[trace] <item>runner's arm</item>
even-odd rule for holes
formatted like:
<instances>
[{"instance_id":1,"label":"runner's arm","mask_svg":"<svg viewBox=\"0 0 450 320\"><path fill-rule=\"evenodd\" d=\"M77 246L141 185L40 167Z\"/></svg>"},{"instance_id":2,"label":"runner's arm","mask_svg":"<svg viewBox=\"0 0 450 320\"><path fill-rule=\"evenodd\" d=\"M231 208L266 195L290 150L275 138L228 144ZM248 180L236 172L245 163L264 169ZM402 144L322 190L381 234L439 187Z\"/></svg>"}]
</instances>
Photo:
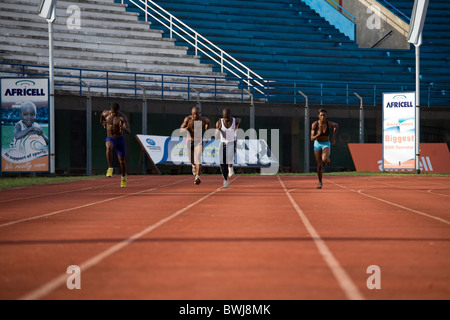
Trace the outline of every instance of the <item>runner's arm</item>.
<instances>
[{"instance_id":1,"label":"runner's arm","mask_svg":"<svg viewBox=\"0 0 450 320\"><path fill-rule=\"evenodd\" d=\"M103 111L100 117L100 121L101 125L105 128L103 129L106 129L106 111Z\"/></svg>"},{"instance_id":2,"label":"runner's arm","mask_svg":"<svg viewBox=\"0 0 450 320\"><path fill-rule=\"evenodd\" d=\"M236 130L240 129L240 128L242 121L240 118L236 118Z\"/></svg>"},{"instance_id":3,"label":"runner's arm","mask_svg":"<svg viewBox=\"0 0 450 320\"><path fill-rule=\"evenodd\" d=\"M130 134L131 132L129 124L127 117L123 114L122 113L122 118L120 122L121 129L125 132L125 133Z\"/></svg>"},{"instance_id":4,"label":"runner's arm","mask_svg":"<svg viewBox=\"0 0 450 320\"><path fill-rule=\"evenodd\" d=\"M219 120L216 124L216 129L215 138L217 141L220 137L221 131L221 121Z\"/></svg>"},{"instance_id":5,"label":"runner's arm","mask_svg":"<svg viewBox=\"0 0 450 320\"><path fill-rule=\"evenodd\" d=\"M336 143L336 138L338 130L338 124L336 123L331 123L331 127L333 128L333 136L331 140L332 145L335 145Z\"/></svg>"},{"instance_id":6,"label":"runner's arm","mask_svg":"<svg viewBox=\"0 0 450 320\"><path fill-rule=\"evenodd\" d=\"M311 137L311 141L315 141L321 134L319 129L318 131L317 128L317 124L318 126L317 122L315 122L312 124ZM316 130L319 132L316 134L315 135Z\"/></svg>"},{"instance_id":7,"label":"runner's arm","mask_svg":"<svg viewBox=\"0 0 450 320\"><path fill-rule=\"evenodd\" d=\"M191 117L186 117L183 122L180 128L180 133L185 133L187 130L189 124L190 118Z\"/></svg>"}]
</instances>

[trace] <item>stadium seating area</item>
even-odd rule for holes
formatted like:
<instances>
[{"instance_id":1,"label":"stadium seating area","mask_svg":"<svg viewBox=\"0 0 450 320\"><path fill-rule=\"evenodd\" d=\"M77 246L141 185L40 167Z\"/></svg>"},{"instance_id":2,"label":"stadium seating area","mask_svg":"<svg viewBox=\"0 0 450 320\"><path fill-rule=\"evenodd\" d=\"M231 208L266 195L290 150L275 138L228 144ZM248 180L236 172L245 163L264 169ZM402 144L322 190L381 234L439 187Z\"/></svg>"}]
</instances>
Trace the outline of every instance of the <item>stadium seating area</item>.
<instances>
[{"instance_id":1,"label":"stadium seating area","mask_svg":"<svg viewBox=\"0 0 450 320\"><path fill-rule=\"evenodd\" d=\"M380 106L383 91L415 91L415 50L362 49L300 0L161 0L156 2L171 13L265 79L265 91L259 97L275 103L303 103L303 98L297 93L299 89L309 95L312 105L358 105L359 101L352 93L357 92L364 97L367 105ZM88 0L75 3L81 10L81 30L71 30L65 25L71 13L66 10L74 2L59 0L55 26L55 60L58 90L67 93L86 94L86 87L80 79L89 84L94 95L137 95L140 91L138 83L146 88L148 97L179 100L194 99L197 89L205 100L231 99L239 100L243 99L243 87L228 72L228 77L218 65L178 38L170 39L168 30L153 18L145 21L145 14L135 5L146 1L138 0ZM2 76L21 75L44 75L48 64L48 39L46 22L36 14L36 2L31 0L3 0L0 11L0 71ZM450 3L445 0L430 1L421 54L422 106L449 106L450 86L448 82L450 71L449 55L450 51ZM411 15L413 0L379 0L382 4L404 19Z\"/></svg>"},{"instance_id":2,"label":"stadium seating area","mask_svg":"<svg viewBox=\"0 0 450 320\"><path fill-rule=\"evenodd\" d=\"M233 92L237 90L236 82L227 81L222 73L213 72L212 66L206 63L201 63L199 57L187 54L187 47L176 46L174 40L162 37L163 31L151 28L151 23L139 21L136 13L126 12L124 5L115 3L111 0L86 0L78 2L59 0L57 6L57 19L54 25L54 52L56 71L56 88L61 92L79 94L82 89L85 95L87 91L80 82L80 73L85 82L91 85L92 93L102 95L134 94L136 82L146 88L148 96L161 97L164 90L164 99L177 99L186 100L188 84L191 91L198 90L204 92L212 91L212 86L218 83L227 86L220 89L225 92ZM48 73L48 67L44 68L38 66L48 66L48 26L45 20L37 15L37 2L32 0L3 0L0 9L0 64L0 75L7 76L24 73L31 75L40 75ZM75 4L81 9L80 29L70 29L67 25L71 12L66 9ZM24 68L22 64L33 65ZM164 80L160 74L164 74Z\"/></svg>"},{"instance_id":3,"label":"stadium seating area","mask_svg":"<svg viewBox=\"0 0 450 320\"><path fill-rule=\"evenodd\" d=\"M157 3L239 60L266 79L271 79L272 101L296 102L296 97L292 95L297 89L312 95L312 99L315 103L326 104L352 104L358 101L353 95L354 90L366 97L375 105L379 105L382 91L401 90L413 91L415 78L415 56L413 47L409 50L361 49L300 0L231 0L227 1L217 0L161 0ZM449 104L448 80L450 75L449 53L450 3L444 0L431 1L425 29L421 63L422 85L422 104L436 106ZM407 15L411 15L413 2L408 0L388 1ZM129 1L125 0L129 12L140 13L143 20L142 11ZM166 29L154 20L155 28ZM204 63L212 63L209 59L203 57Z\"/></svg>"}]
</instances>

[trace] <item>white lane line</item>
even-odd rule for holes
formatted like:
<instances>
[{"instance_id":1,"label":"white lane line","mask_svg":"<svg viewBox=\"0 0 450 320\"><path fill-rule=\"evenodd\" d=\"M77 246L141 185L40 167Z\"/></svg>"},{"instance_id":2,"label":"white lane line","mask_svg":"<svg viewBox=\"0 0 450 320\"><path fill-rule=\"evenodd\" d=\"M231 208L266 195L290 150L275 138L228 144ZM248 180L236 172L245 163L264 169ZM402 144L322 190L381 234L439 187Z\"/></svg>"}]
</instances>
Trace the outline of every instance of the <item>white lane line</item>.
<instances>
[{"instance_id":1,"label":"white lane line","mask_svg":"<svg viewBox=\"0 0 450 320\"><path fill-rule=\"evenodd\" d=\"M84 191L93 189L95 187L88 187L86 188L70 190L59 192L52 193L42 194L26 197L3 200L0 200L0 203L4 203L16 201L32 199L41 197L50 196L59 195L72 192Z\"/></svg>"},{"instance_id":2,"label":"white lane line","mask_svg":"<svg viewBox=\"0 0 450 320\"><path fill-rule=\"evenodd\" d=\"M103 200L86 204L79 206L60 210L32 217L22 219L8 222L3 224L0 224L0 228L2 228L10 226L29 221L45 218L56 215L62 213L73 211L84 208L93 206L107 202L120 199L127 197L136 195L156 190L174 185L188 180L187 178L183 180L172 183L164 185L133 193L130 193L125 195L117 196Z\"/></svg>"},{"instance_id":3,"label":"white lane line","mask_svg":"<svg viewBox=\"0 0 450 320\"><path fill-rule=\"evenodd\" d=\"M327 181L332 183L339 187L346 189L359 194L376 200L396 207L415 213L423 216L429 218L442 222L446 224L450 225L450 221L425 213L421 211L412 209L392 202L383 199L364 193L364 189L356 190L349 188L339 184L327 179Z\"/></svg>"},{"instance_id":4,"label":"white lane line","mask_svg":"<svg viewBox=\"0 0 450 320\"><path fill-rule=\"evenodd\" d=\"M361 178L368 181L373 182L381 183L385 185L388 185L400 190L404 190L404 189L413 191L417 192L428 193L440 196L449 197L450 197L449 195L442 194L434 192L432 191L436 189L423 190L419 190L412 187L400 187L397 185L391 184L386 182L373 180L374 179L369 178L359 177Z\"/></svg>"},{"instance_id":5,"label":"white lane line","mask_svg":"<svg viewBox=\"0 0 450 320\"><path fill-rule=\"evenodd\" d=\"M89 187L78 189L64 191L52 193L48 193L31 196L24 197L20 198L16 198L3 200L0 200L0 203L4 203L22 200L26 200L36 198L50 196L63 194L73 192L83 191L102 188L103 187L111 185L118 183L116 182L114 183L107 183L100 185L102 186ZM131 182L131 183L137 181L143 180L145 178L141 178L139 179L135 179L128 181ZM51 184L47 185L44 186L50 186L61 185L59 184ZM84 181L94 181L98 179L93 179L91 180L81 180ZM19 189L13 189L16 190L21 190L26 188L21 188ZM37 185L33 187L39 187L39 185ZM31 187L25 187L28 188L33 188Z\"/></svg>"},{"instance_id":6,"label":"white lane line","mask_svg":"<svg viewBox=\"0 0 450 320\"><path fill-rule=\"evenodd\" d=\"M330 269L338 283L348 299L353 300L365 300L363 295L347 273L334 256L324 241L320 236L307 217L301 209L288 191L285 185L278 175L278 179L291 203L297 212L305 227L309 233L322 257Z\"/></svg>"},{"instance_id":7,"label":"white lane line","mask_svg":"<svg viewBox=\"0 0 450 320\"><path fill-rule=\"evenodd\" d=\"M433 194L446 197L450 197L450 195L443 194L434 192L432 191L436 189L429 189L431 190L427 190L427 192Z\"/></svg>"},{"instance_id":8,"label":"white lane line","mask_svg":"<svg viewBox=\"0 0 450 320\"><path fill-rule=\"evenodd\" d=\"M152 231L173 219L210 197L222 190L222 188L219 188L214 191L174 213L173 214L146 228L140 232L120 242L106 250L79 265L82 272L84 272L98 264L107 258L121 250ZM62 274L42 286L20 298L19 300L38 300L48 295L55 290L66 283L68 276L67 274Z\"/></svg>"}]
</instances>

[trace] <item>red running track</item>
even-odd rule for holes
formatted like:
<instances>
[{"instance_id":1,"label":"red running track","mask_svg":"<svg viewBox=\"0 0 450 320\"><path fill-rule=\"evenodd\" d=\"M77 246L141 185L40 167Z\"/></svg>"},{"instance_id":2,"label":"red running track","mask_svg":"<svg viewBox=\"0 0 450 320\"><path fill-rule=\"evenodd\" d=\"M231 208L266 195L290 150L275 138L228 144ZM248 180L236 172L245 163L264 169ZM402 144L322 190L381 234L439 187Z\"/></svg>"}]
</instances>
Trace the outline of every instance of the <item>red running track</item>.
<instances>
[{"instance_id":1,"label":"red running track","mask_svg":"<svg viewBox=\"0 0 450 320\"><path fill-rule=\"evenodd\" d=\"M230 189L220 189L221 177L205 176L201 186L195 187L191 177L169 176L130 177L128 189L120 189L116 178L111 180L101 179L4 191L0 191L0 299L145 299L168 300L217 299L221 300L374 299L450 299L450 179L446 177L325 177L323 190L315 190L316 179L312 177L280 176L239 176L232 181ZM81 290L68 290L66 283L69 276L66 271L71 264L81 267ZM373 264L379 267L381 289L369 290L366 283L369 276L366 269Z\"/></svg>"}]
</instances>

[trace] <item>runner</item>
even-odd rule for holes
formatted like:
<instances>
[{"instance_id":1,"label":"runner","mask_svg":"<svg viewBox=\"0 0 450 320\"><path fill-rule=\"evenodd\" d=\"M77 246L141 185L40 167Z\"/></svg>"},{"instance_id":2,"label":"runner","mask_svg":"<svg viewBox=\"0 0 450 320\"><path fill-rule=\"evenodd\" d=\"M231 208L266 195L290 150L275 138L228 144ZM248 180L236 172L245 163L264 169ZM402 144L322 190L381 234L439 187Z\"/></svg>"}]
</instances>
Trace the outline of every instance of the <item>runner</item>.
<instances>
[{"instance_id":1,"label":"runner","mask_svg":"<svg viewBox=\"0 0 450 320\"><path fill-rule=\"evenodd\" d=\"M233 166L236 152L237 144L237 134L236 132L239 128L241 124L241 119L232 117L230 109L227 108L223 110L223 118L219 120L216 124L217 134L216 133L216 139L220 133L221 141L219 150L220 158L220 165L222 173L224 180L223 185L224 189L229 187L229 180L234 174Z\"/></svg>"},{"instance_id":2,"label":"runner","mask_svg":"<svg viewBox=\"0 0 450 320\"><path fill-rule=\"evenodd\" d=\"M121 182L121 187L123 188L127 187L126 156L126 149L125 140L123 134L124 132L130 135L131 131L127 118L123 113L119 111L119 104L113 103L110 110L103 111L100 118L100 122L107 131L106 146L106 156L108 164L107 177L113 177L113 169L112 165L113 159L113 151L115 148L119 161L122 175Z\"/></svg>"},{"instance_id":3,"label":"runner","mask_svg":"<svg viewBox=\"0 0 450 320\"><path fill-rule=\"evenodd\" d=\"M318 114L319 120L314 122L312 125L311 137L311 141L314 141L314 151L315 157L317 164L317 171L319 182L317 189L322 189L322 179L323 163L327 166L331 165L330 164L331 145L336 145L336 137L338 129L338 124L328 121L327 120L327 112L324 108L320 109ZM333 128L333 136L330 143L330 138L331 128Z\"/></svg>"},{"instance_id":4,"label":"runner","mask_svg":"<svg viewBox=\"0 0 450 320\"><path fill-rule=\"evenodd\" d=\"M202 163L203 141L203 132L209 129L210 122L208 118L201 116L200 107L196 106L191 109L191 114L185 118L180 130L181 134L182 133L188 132L187 141L187 147L188 155L192 165L192 172L195 177L194 184L199 185L201 182Z\"/></svg>"}]
</instances>

